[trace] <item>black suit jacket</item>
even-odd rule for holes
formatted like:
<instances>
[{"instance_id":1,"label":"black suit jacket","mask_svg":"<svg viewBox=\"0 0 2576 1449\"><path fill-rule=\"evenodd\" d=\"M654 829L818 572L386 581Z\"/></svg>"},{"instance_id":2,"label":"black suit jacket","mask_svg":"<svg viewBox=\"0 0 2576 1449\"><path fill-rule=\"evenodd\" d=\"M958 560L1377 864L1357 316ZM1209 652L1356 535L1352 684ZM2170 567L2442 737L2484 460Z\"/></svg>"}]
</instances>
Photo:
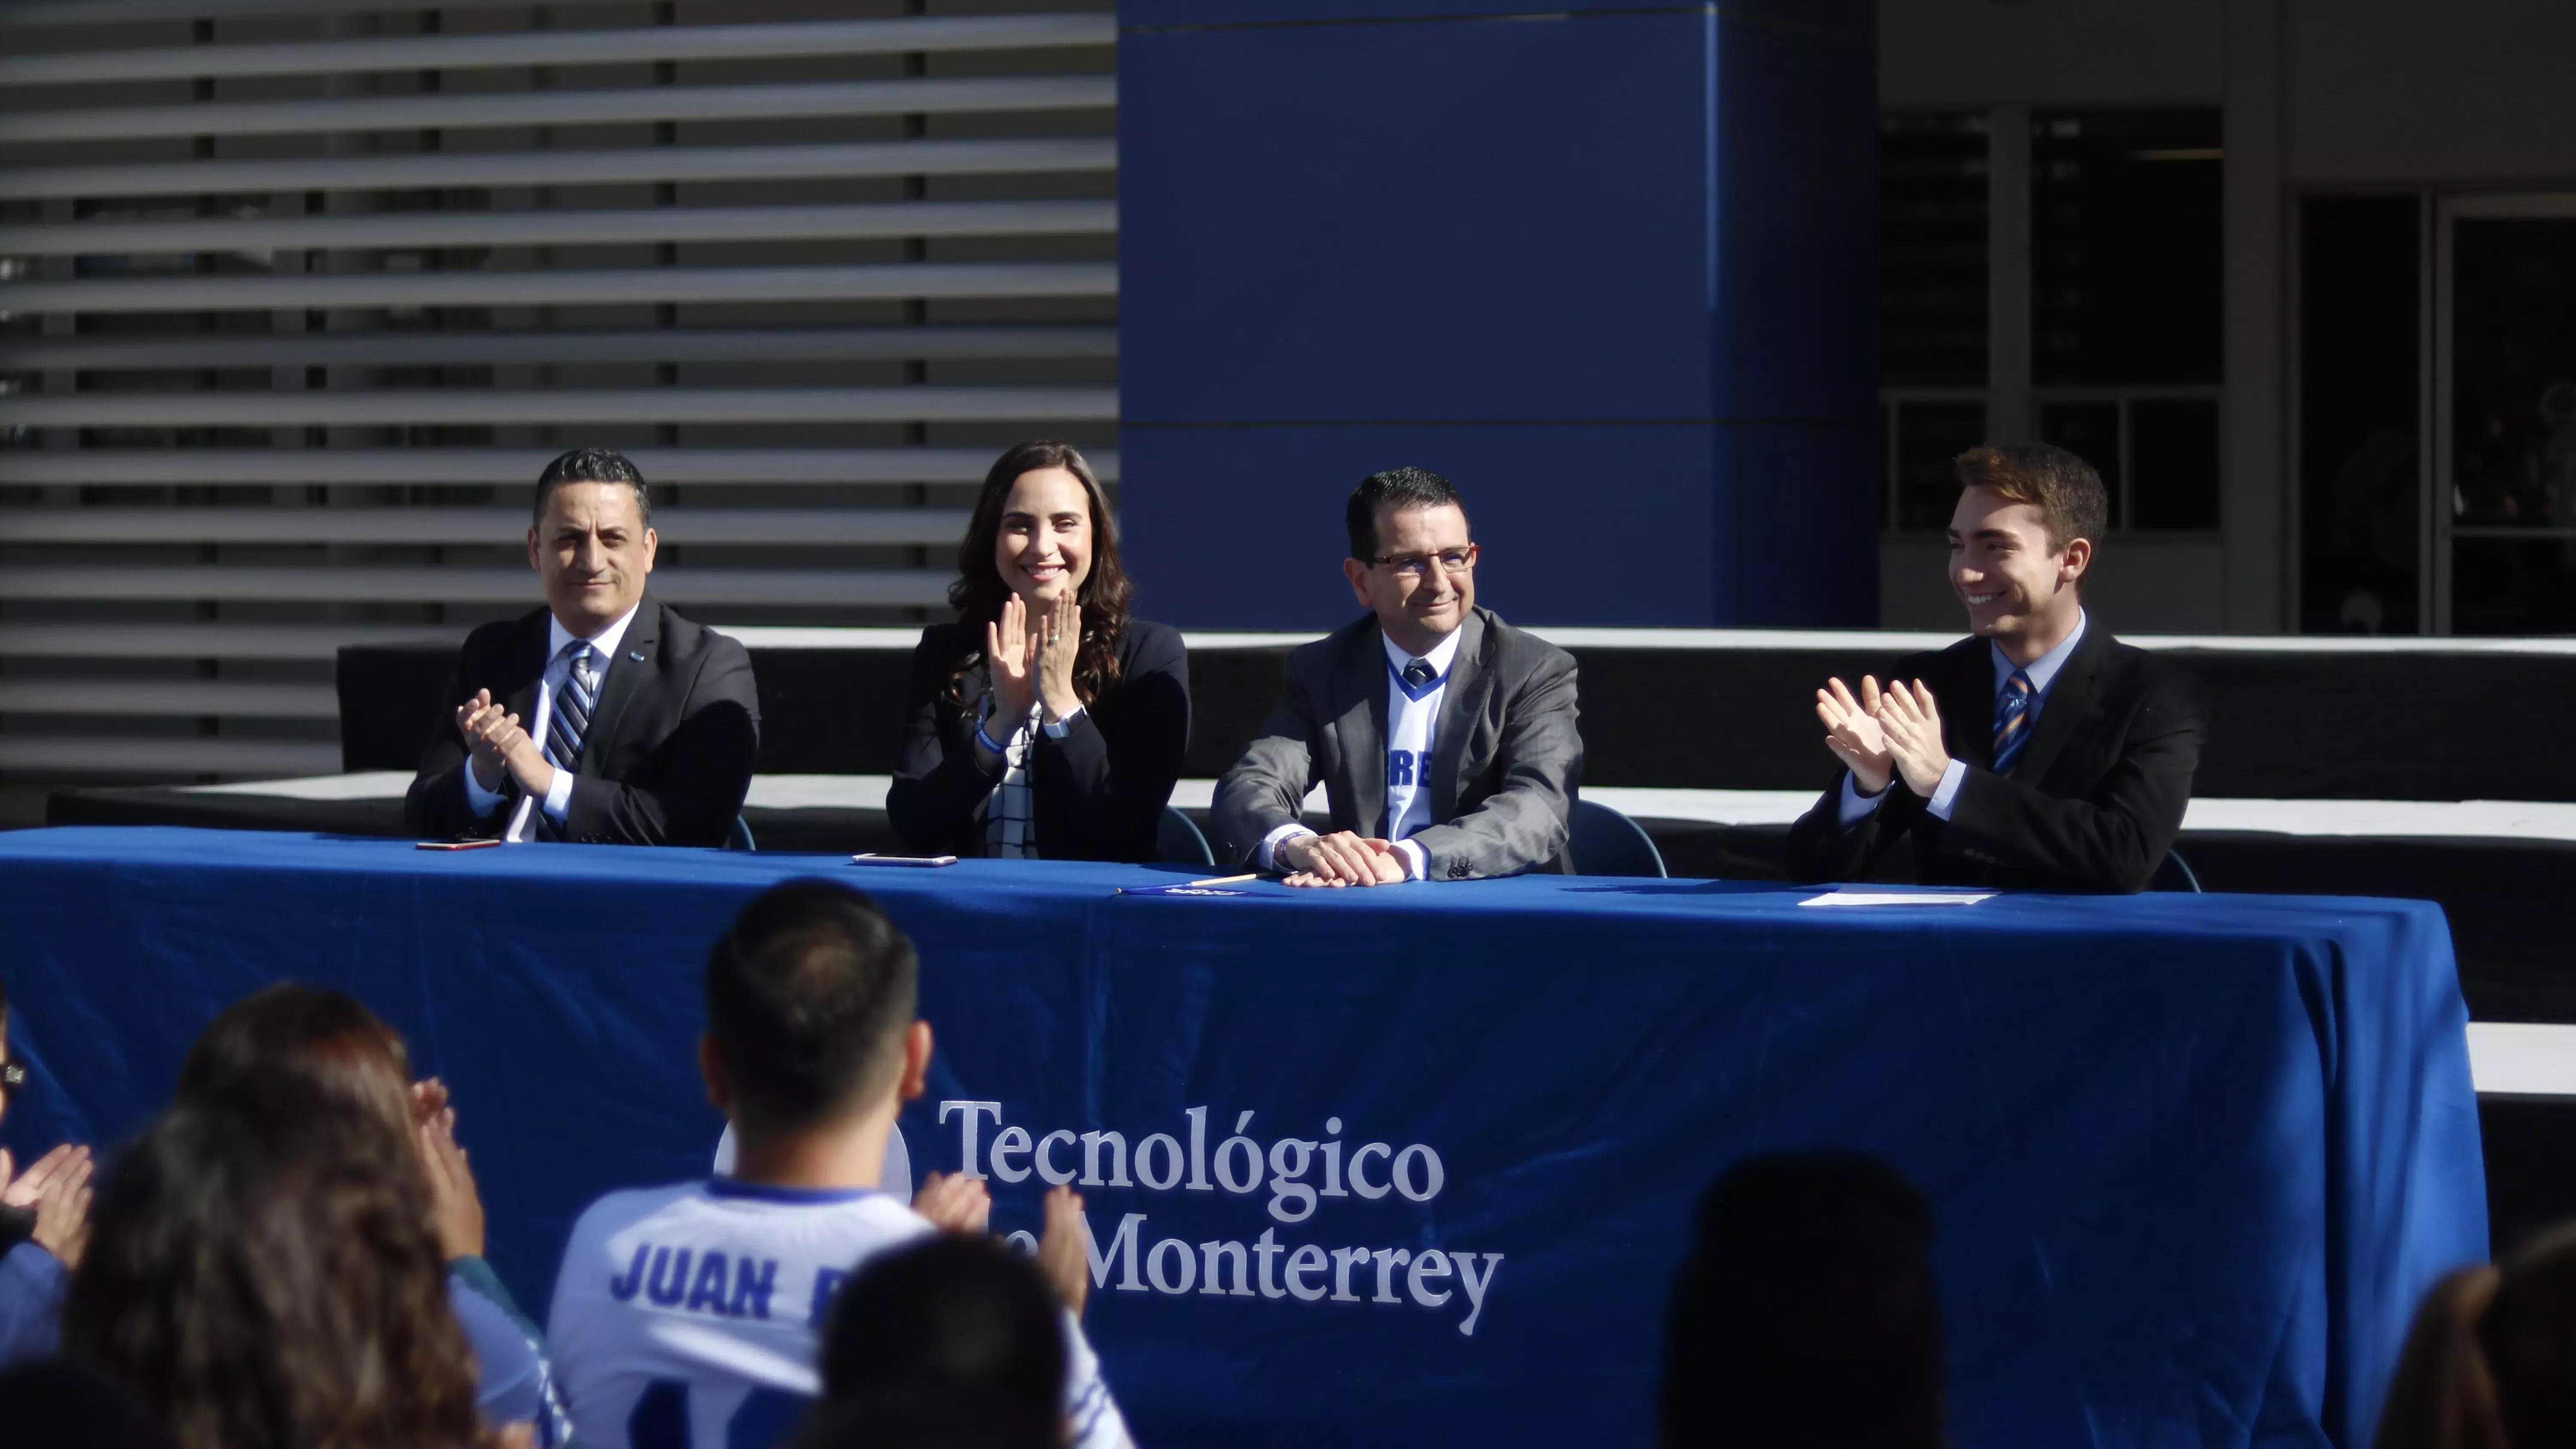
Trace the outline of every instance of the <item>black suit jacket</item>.
<instances>
[{"instance_id":1,"label":"black suit jacket","mask_svg":"<svg viewBox=\"0 0 2576 1449\"><path fill-rule=\"evenodd\" d=\"M1569 816L1578 791L1584 750L1578 726L1577 666L1572 656L1479 606L1463 623L1434 739L1429 826L1410 837L1424 850L1428 880L1484 878L1528 871L1569 872ZM1317 781L1325 785L1331 829L1373 837L1385 828L1389 666L1376 616L1366 615L1291 654L1272 717L1219 783L1210 815L1217 858L1251 864L1269 831L1300 818L1304 798Z\"/></svg>"},{"instance_id":2,"label":"black suit jacket","mask_svg":"<svg viewBox=\"0 0 2576 1449\"><path fill-rule=\"evenodd\" d=\"M758 745L758 704L750 661L742 644L674 614L647 594L630 623L603 682L561 832L568 841L649 845L721 846L742 806L755 765ZM445 698L460 703L485 688L530 726L548 655L550 610L541 608L519 619L478 627L465 642ZM490 817L473 816L462 779L469 760L460 735L450 722L439 730L406 797L406 826L424 839L497 834L517 802L514 790Z\"/></svg>"},{"instance_id":3,"label":"black suit jacket","mask_svg":"<svg viewBox=\"0 0 2576 1449\"><path fill-rule=\"evenodd\" d=\"M1920 680L1934 693L1949 754L1968 768L1949 821L1942 821L1897 777L1875 812L1846 830L1840 823L1841 774L1790 832L1790 867L1804 881L1865 880L1901 837L1911 837L1919 881L2073 891L2134 892L2144 889L2178 834L2207 727L2198 682L2177 667L2119 641L2090 621L2055 681L2010 779L1991 771L1996 673L1991 641L1977 637L1900 663L1895 678Z\"/></svg>"},{"instance_id":4,"label":"black suit jacket","mask_svg":"<svg viewBox=\"0 0 2576 1449\"><path fill-rule=\"evenodd\" d=\"M1167 625L1130 617L1115 644L1120 677L1072 721L1063 739L1040 733L1030 763L1037 848L1045 858L1148 862L1157 858L1157 830L1182 766L1189 730L1187 655L1180 633ZM887 799L889 822L913 850L963 855L984 855L985 806L1001 772L998 764L988 773L972 740L976 717L947 700L950 677L971 653L979 658L960 683L963 697L972 707L989 688L982 626L951 622L927 627L914 655L900 757Z\"/></svg>"}]
</instances>

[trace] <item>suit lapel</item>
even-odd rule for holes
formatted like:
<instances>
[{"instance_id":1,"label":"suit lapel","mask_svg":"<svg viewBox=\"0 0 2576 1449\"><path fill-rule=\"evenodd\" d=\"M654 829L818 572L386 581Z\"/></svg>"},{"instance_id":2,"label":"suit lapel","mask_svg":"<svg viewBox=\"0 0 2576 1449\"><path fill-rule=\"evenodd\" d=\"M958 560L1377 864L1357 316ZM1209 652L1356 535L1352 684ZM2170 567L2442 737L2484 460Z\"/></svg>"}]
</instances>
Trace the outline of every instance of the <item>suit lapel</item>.
<instances>
[{"instance_id":1,"label":"suit lapel","mask_svg":"<svg viewBox=\"0 0 2576 1449\"><path fill-rule=\"evenodd\" d=\"M1484 654L1492 641L1479 611L1471 611L1462 625L1460 641L1444 691L1442 710L1435 729L1431 782L1433 791L1429 818L1436 824L1457 818L1471 734L1485 713L1484 705L1496 682Z\"/></svg>"},{"instance_id":2,"label":"suit lapel","mask_svg":"<svg viewBox=\"0 0 2576 1449\"><path fill-rule=\"evenodd\" d=\"M2099 671L2108 657L2109 636L2088 623L2084 635L2051 684L2031 737L2015 765L2015 778L2034 784L2041 782L2067 743L2085 730L2099 710Z\"/></svg>"},{"instance_id":3,"label":"suit lapel","mask_svg":"<svg viewBox=\"0 0 2576 1449\"><path fill-rule=\"evenodd\" d=\"M1388 680L1387 661L1373 616L1354 627L1336 675L1336 690L1330 714L1336 741L1353 788L1351 829L1371 837L1384 827Z\"/></svg>"},{"instance_id":4,"label":"suit lapel","mask_svg":"<svg viewBox=\"0 0 2576 1449\"><path fill-rule=\"evenodd\" d=\"M541 607L528 621L521 640L514 641L505 679L519 682L507 686L507 693L501 702L519 718L522 728L535 729L535 708L548 655L551 613Z\"/></svg>"},{"instance_id":5,"label":"suit lapel","mask_svg":"<svg viewBox=\"0 0 2576 1449\"><path fill-rule=\"evenodd\" d=\"M1994 702L1996 685L1994 650L1990 641L1972 636L1963 646L1954 646L1943 680L1929 681L1935 691L1935 705L1942 711L1945 737L1952 757L1979 769L1991 769Z\"/></svg>"},{"instance_id":6,"label":"suit lapel","mask_svg":"<svg viewBox=\"0 0 2576 1449\"><path fill-rule=\"evenodd\" d=\"M595 710L580 751L584 768L594 774L609 773L623 764L622 759L613 758L619 724L632 701L646 688L646 676L658 669L663 607L649 596L644 599L619 644L619 654L610 661Z\"/></svg>"}]
</instances>

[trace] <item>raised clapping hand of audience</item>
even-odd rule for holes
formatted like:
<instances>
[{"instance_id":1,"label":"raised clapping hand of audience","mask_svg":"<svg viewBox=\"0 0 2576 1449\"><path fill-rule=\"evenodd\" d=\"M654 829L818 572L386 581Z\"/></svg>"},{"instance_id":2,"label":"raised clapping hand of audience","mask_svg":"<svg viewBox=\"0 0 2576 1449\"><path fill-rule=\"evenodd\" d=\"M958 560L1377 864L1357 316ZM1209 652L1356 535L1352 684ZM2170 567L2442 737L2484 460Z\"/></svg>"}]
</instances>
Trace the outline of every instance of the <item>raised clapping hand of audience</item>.
<instances>
[{"instance_id":1,"label":"raised clapping hand of audience","mask_svg":"<svg viewBox=\"0 0 2576 1449\"><path fill-rule=\"evenodd\" d=\"M1045 1224L1035 1262L1077 1319L1083 1312L1091 1285L1089 1273L1090 1236L1083 1210L1083 1199L1068 1186L1060 1185L1051 1188L1044 1196Z\"/></svg>"},{"instance_id":2,"label":"raised clapping hand of audience","mask_svg":"<svg viewBox=\"0 0 2576 1449\"><path fill-rule=\"evenodd\" d=\"M1273 852L1273 862L1288 872L1282 883L1294 886L1317 887L1366 886L1403 883L1407 878L1406 866L1389 841L1345 831L1322 835L1302 836L1281 842Z\"/></svg>"},{"instance_id":3,"label":"raised clapping hand of audience","mask_svg":"<svg viewBox=\"0 0 2576 1449\"><path fill-rule=\"evenodd\" d=\"M1873 796L1884 790L1892 778L1901 775L1914 793L1929 798L1950 764L1934 697L1921 682L1892 681L1883 693L1872 676L1865 676L1857 699L1838 677L1817 692L1816 714L1827 729L1826 745L1849 770L1860 793Z\"/></svg>"},{"instance_id":4,"label":"raised clapping hand of audience","mask_svg":"<svg viewBox=\"0 0 2576 1449\"><path fill-rule=\"evenodd\" d=\"M991 1204L989 1191L982 1181L959 1174L934 1173L926 1174L915 1194L912 1205L914 1211L941 1230L954 1233L979 1234L987 1231Z\"/></svg>"},{"instance_id":5,"label":"raised clapping hand of audience","mask_svg":"<svg viewBox=\"0 0 2576 1449\"><path fill-rule=\"evenodd\" d=\"M414 1143L430 1187L432 1213L444 1255L449 1259L483 1256L486 1238L485 1214L467 1155L455 1137L456 1115L442 1080L432 1079L413 1084Z\"/></svg>"},{"instance_id":6,"label":"raised clapping hand of audience","mask_svg":"<svg viewBox=\"0 0 2576 1449\"><path fill-rule=\"evenodd\" d=\"M6 1150L0 1152L0 1205L36 1209L37 1219L32 1235L34 1241L69 1267L77 1267L87 1236L93 1162L89 1148L66 1144L53 1149L22 1174L12 1175L12 1163Z\"/></svg>"},{"instance_id":7,"label":"raised clapping hand of audience","mask_svg":"<svg viewBox=\"0 0 2576 1449\"><path fill-rule=\"evenodd\" d=\"M552 767L544 760L541 747L527 734L518 716L496 702L487 688L457 708L457 723L469 751L470 766L477 784L487 791L497 791L505 774L516 779L525 792L541 795L552 783Z\"/></svg>"}]
</instances>

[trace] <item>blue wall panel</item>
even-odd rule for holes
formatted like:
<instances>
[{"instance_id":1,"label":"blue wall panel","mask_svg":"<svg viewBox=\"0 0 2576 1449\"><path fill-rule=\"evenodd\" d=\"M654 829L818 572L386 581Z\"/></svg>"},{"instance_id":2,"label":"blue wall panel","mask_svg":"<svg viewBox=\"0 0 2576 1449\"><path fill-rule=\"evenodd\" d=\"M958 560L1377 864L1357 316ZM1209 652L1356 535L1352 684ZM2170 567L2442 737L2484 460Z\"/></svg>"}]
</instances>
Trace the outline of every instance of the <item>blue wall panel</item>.
<instances>
[{"instance_id":1,"label":"blue wall panel","mask_svg":"<svg viewBox=\"0 0 2576 1449\"><path fill-rule=\"evenodd\" d=\"M1338 573L1340 500L1365 472L1411 461L1457 479L1491 558L1479 594L1506 615L1537 623L1873 622L1874 123L1866 8L1835 32L1692 8L1581 7L1549 17L1383 20L1384 7L1345 3L1337 19L1277 0L1130 0L1121 47L1123 517L1148 611L1196 627L1316 627L1349 615Z\"/></svg>"}]
</instances>

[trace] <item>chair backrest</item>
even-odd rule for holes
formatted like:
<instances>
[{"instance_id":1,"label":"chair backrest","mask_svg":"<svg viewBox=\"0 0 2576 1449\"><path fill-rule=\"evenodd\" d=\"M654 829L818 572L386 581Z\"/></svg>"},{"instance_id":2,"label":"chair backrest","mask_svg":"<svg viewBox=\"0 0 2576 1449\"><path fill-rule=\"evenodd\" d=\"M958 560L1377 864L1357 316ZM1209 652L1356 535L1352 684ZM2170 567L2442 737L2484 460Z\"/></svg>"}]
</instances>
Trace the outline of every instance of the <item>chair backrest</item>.
<instances>
[{"instance_id":1,"label":"chair backrest","mask_svg":"<svg viewBox=\"0 0 2576 1449\"><path fill-rule=\"evenodd\" d=\"M1177 807L1166 806L1158 826L1156 856L1159 862L1211 868L1216 864L1211 848L1197 825Z\"/></svg>"},{"instance_id":2,"label":"chair backrest","mask_svg":"<svg viewBox=\"0 0 2576 1449\"><path fill-rule=\"evenodd\" d=\"M2151 878L2146 890L2157 892L2201 893L2203 888L2195 872L2178 850L2170 850Z\"/></svg>"},{"instance_id":3,"label":"chair backrest","mask_svg":"<svg viewBox=\"0 0 2576 1449\"><path fill-rule=\"evenodd\" d=\"M757 851L757 847L751 830L744 818L738 814L729 830L723 849L749 852Z\"/></svg>"},{"instance_id":4,"label":"chair backrest","mask_svg":"<svg viewBox=\"0 0 2576 1449\"><path fill-rule=\"evenodd\" d=\"M1668 873L1659 851L1650 836L1634 820L1614 808L1595 801L1577 799L1569 818L1570 846L1575 874L1665 878Z\"/></svg>"}]
</instances>

